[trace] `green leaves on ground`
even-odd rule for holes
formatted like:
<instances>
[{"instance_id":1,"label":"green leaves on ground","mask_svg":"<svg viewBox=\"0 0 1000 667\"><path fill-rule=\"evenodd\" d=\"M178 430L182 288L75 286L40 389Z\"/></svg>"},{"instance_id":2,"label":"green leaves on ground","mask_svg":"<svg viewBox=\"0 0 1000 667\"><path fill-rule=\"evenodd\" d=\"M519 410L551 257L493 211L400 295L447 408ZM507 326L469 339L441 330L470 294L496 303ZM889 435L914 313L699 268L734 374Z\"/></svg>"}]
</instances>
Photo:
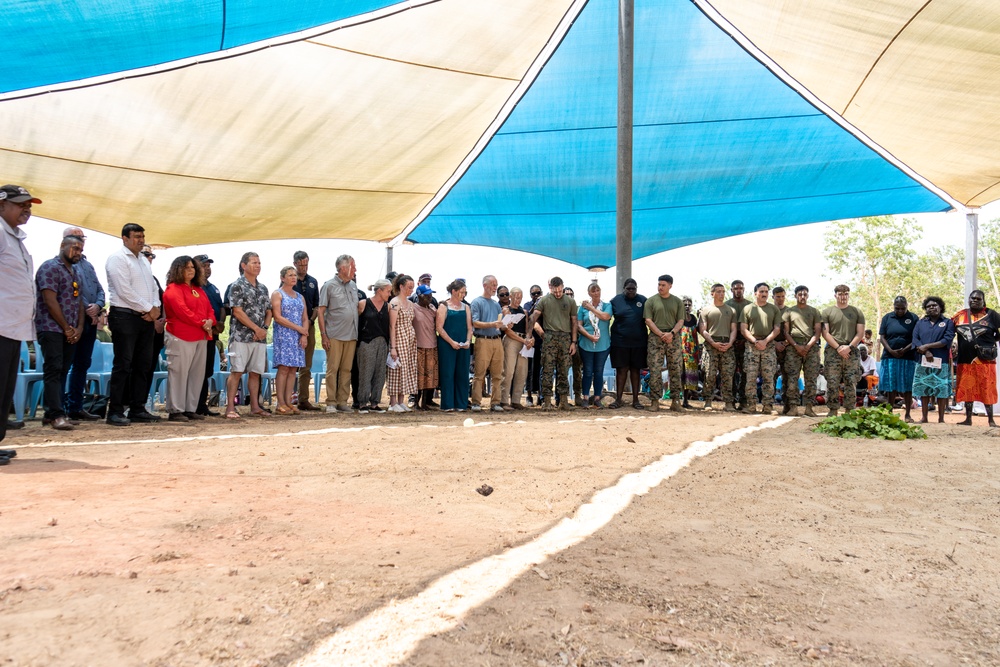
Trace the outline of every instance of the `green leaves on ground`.
<instances>
[{"instance_id":1,"label":"green leaves on ground","mask_svg":"<svg viewBox=\"0 0 1000 667\"><path fill-rule=\"evenodd\" d=\"M849 438L863 437L868 438L876 438L900 441L908 438L921 439L928 437L921 428L907 423L889 410L887 406L879 405L874 407L858 408L850 411L843 415L825 418L812 430L816 432L825 433L834 437Z\"/></svg>"}]
</instances>

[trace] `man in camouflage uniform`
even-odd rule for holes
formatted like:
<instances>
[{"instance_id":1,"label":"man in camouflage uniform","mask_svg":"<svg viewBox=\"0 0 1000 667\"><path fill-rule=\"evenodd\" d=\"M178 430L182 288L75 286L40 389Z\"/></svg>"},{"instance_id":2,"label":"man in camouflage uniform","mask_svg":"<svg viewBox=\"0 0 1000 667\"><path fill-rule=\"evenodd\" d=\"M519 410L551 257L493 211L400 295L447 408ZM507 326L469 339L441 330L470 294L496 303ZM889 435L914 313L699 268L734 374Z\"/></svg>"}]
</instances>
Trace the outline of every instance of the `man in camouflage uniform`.
<instances>
[{"instance_id":1,"label":"man in camouflage uniform","mask_svg":"<svg viewBox=\"0 0 1000 667\"><path fill-rule=\"evenodd\" d=\"M822 333L822 318L818 310L808 305L809 290L806 286L800 285L795 288L796 305L786 308L783 314L783 335L787 344L784 369L785 395L783 414L797 411L799 400L798 380L800 373L804 373L805 395L805 416L816 416L813 408L816 398L816 383L821 367L819 350Z\"/></svg>"},{"instance_id":2,"label":"man in camouflage uniform","mask_svg":"<svg viewBox=\"0 0 1000 667\"><path fill-rule=\"evenodd\" d=\"M587 403L583 400L582 381L583 373L582 358L578 345L576 350L572 356L571 361L573 392L575 399L575 405L578 407L587 407ZM564 290L564 295L575 301L575 293L573 289L567 286Z\"/></svg>"},{"instance_id":3,"label":"man in camouflage uniform","mask_svg":"<svg viewBox=\"0 0 1000 667\"><path fill-rule=\"evenodd\" d=\"M659 277L657 295L647 298L643 315L649 331L647 342L647 364L649 371L649 381L651 392L651 411L659 410L659 400L663 395L662 374L663 361L666 356L671 401L671 411L682 412L683 378L683 351L679 333L685 320L685 311L682 299L670 294L673 281L672 276L664 274Z\"/></svg>"},{"instance_id":4,"label":"man in camouflage uniform","mask_svg":"<svg viewBox=\"0 0 1000 667\"><path fill-rule=\"evenodd\" d=\"M787 393L788 379L785 375L784 368L787 349L787 343L782 332L779 332L778 338L774 341L777 367L776 374L776 382L779 375L782 379L783 402L787 407L787 400L785 400ZM786 292L785 288L781 286L777 286L771 292L772 301L778 310L781 317L779 317L779 326L781 326L782 318L787 308L785 304L786 300ZM786 409L783 414L787 413Z\"/></svg>"},{"instance_id":5,"label":"man in camouflage uniform","mask_svg":"<svg viewBox=\"0 0 1000 667\"><path fill-rule=\"evenodd\" d=\"M758 283L754 288L755 302L744 309L740 327L742 335L747 341L744 364L747 381L746 404L741 410L752 413L756 411L756 382L759 374L762 382L762 414L773 414L774 382L777 371L777 365L774 342L781 333L781 315L776 306L768 301L769 286L765 283Z\"/></svg>"},{"instance_id":6,"label":"man in camouflage uniform","mask_svg":"<svg viewBox=\"0 0 1000 667\"><path fill-rule=\"evenodd\" d=\"M568 375L572 357L577 347L577 306L574 300L564 294L564 285L562 279L557 276L549 280L550 293L539 299L528 319L525 331L532 331L540 316L544 316L543 321L544 336L541 352L541 372L540 405L543 409L552 409L551 396L553 371L556 376L555 389L560 398L558 408L564 410L570 410Z\"/></svg>"},{"instance_id":7,"label":"man in camouflage uniform","mask_svg":"<svg viewBox=\"0 0 1000 667\"><path fill-rule=\"evenodd\" d=\"M743 365L745 356L746 340L738 331L737 339L734 345L734 400L740 404L741 410L746 402L746 373ZM743 321L743 311L750 304L749 300L744 298L744 282L738 279L731 282L732 298L725 303L736 312L736 321L739 329L739 323Z\"/></svg>"},{"instance_id":8,"label":"man in camouflage uniform","mask_svg":"<svg viewBox=\"0 0 1000 667\"><path fill-rule=\"evenodd\" d=\"M700 316L699 329L705 342L704 349L707 353L703 355L705 375L705 410L711 410L716 381L716 374L720 376L722 397L725 405L724 411L730 412L735 411L733 396L733 376L735 372L734 344L737 336L736 312L724 302L725 288L722 284L717 283L710 288L714 303L701 309Z\"/></svg>"},{"instance_id":9,"label":"man in camouflage uniform","mask_svg":"<svg viewBox=\"0 0 1000 667\"><path fill-rule=\"evenodd\" d=\"M845 285L838 285L834 288L836 304L825 309L822 314L823 336L827 343L824 355L824 376L827 382L827 404L829 408L829 416L836 416L840 406L840 391L842 384L848 410L854 409L856 400L856 386L861 376L860 361L857 346L864 338L865 320L860 310L848 304L850 288Z\"/></svg>"}]
</instances>

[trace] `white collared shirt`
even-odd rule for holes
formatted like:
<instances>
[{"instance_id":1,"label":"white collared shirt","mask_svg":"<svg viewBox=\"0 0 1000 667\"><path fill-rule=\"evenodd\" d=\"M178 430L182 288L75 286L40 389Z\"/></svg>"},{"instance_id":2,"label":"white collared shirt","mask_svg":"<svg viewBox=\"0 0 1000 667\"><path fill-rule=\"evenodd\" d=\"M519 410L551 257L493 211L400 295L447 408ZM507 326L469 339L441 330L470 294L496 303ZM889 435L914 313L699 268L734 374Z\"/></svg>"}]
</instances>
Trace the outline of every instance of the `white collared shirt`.
<instances>
[{"instance_id":1,"label":"white collared shirt","mask_svg":"<svg viewBox=\"0 0 1000 667\"><path fill-rule=\"evenodd\" d=\"M18 227L12 228L4 221L0 219L0 300L4 305L4 315L0 320L0 336L15 340L34 340L36 336L34 324L35 300L35 292L33 260L23 242L27 235Z\"/></svg>"},{"instance_id":2,"label":"white collared shirt","mask_svg":"<svg viewBox=\"0 0 1000 667\"><path fill-rule=\"evenodd\" d=\"M160 305L159 292L148 261L141 255L135 256L124 244L120 251L112 254L106 262L106 271L108 280L109 306L125 308L144 313Z\"/></svg>"}]
</instances>

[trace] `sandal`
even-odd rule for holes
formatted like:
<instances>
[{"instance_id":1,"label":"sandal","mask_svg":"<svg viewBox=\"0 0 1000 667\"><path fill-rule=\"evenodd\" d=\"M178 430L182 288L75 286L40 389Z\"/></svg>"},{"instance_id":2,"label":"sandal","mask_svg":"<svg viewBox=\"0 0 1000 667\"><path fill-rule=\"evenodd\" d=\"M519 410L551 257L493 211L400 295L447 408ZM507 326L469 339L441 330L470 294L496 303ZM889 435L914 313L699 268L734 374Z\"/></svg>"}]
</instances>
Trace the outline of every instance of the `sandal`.
<instances>
[{"instance_id":1,"label":"sandal","mask_svg":"<svg viewBox=\"0 0 1000 667\"><path fill-rule=\"evenodd\" d=\"M251 416L254 416L262 418L268 418L273 416L273 414L263 409L259 409L251 412Z\"/></svg>"},{"instance_id":2,"label":"sandal","mask_svg":"<svg viewBox=\"0 0 1000 667\"><path fill-rule=\"evenodd\" d=\"M606 408L609 409L618 409L621 407L621 403L619 401L615 400L607 405Z\"/></svg>"},{"instance_id":3,"label":"sandal","mask_svg":"<svg viewBox=\"0 0 1000 667\"><path fill-rule=\"evenodd\" d=\"M233 410L234 411L227 411L225 414L225 418L228 419L241 419L240 415L237 411Z\"/></svg>"},{"instance_id":4,"label":"sandal","mask_svg":"<svg viewBox=\"0 0 1000 667\"><path fill-rule=\"evenodd\" d=\"M276 415L286 416L294 414L293 413L292 409L284 406L278 406L276 409Z\"/></svg>"}]
</instances>

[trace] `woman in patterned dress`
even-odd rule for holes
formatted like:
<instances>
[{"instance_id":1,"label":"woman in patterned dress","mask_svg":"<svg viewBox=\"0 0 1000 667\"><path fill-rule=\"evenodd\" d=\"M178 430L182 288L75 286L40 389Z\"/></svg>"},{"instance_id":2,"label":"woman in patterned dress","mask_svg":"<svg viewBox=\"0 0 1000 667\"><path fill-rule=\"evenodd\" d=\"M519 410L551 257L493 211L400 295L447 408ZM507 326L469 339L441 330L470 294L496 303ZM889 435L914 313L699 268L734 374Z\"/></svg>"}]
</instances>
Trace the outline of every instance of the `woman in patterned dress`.
<instances>
[{"instance_id":1,"label":"woman in patterned dress","mask_svg":"<svg viewBox=\"0 0 1000 667\"><path fill-rule=\"evenodd\" d=\"M417 356L416 335L413 323L414 319L414 304L408 299L414 288L414 280L405 273L396 277L394 284L394 297L390 302L390 348L389 355L396 363L394 368L390 366L387 375L387 391L390 401L389 412L409 412L413 411L406 405L406 397L417 392Z\"/></svg>"},{"instance_id":2,"label":"woman in patterned dress","mask_svg":"<svg viewBox=\"0 0 1000 667\"><path fill-rule=\"evenodd\" d=\"M986 307L984 293L980 290L975 290L969 294L969 308L959 311L953 318L958 340L958 350L956 356L957 379L955 400L965 402L966 419L959 424L972 426L972 413L975 400L984 403L990 427L998 427L994 420L993 407L998 400L996 369L997 343L1000 338L1000 314Z\"/></svg>"},{"instance_id":3,"label":"woman in patterned dress","mask_svg":"<svg viewBox=\"0 0 1000 667\"><path fill-rule=\"evenodd\" d=\"M921 423L927 423L930 405L936 400L938 407L938 422L943 423L948 401L951 396L951 379L950 356L951 344L955 334L953 321L943 316L945 305L941 297L929 296L922 302L926 315L917 322L912 338L917 364L915 368L912 389L912 395L921 399L922 415Z\"/></svg>"},{"instance_id":4,"label":"woman in patterned dress","mask_svg":"<svg viewBox=\"0 0 1000 667\"><path fill-rule=\"evenodd\" d=\"M280 272L280 288L271 294L271 309L273 316L273 362L276 368L275 382L277 403L276 413L280 415L298 414L299 410L292 402L292 393L295 388L297 370L305 365L305 349L308 339L309 321L303 297L293 289L297 281L296 268L287 265Z\"/></svg>"}]
</instances>

